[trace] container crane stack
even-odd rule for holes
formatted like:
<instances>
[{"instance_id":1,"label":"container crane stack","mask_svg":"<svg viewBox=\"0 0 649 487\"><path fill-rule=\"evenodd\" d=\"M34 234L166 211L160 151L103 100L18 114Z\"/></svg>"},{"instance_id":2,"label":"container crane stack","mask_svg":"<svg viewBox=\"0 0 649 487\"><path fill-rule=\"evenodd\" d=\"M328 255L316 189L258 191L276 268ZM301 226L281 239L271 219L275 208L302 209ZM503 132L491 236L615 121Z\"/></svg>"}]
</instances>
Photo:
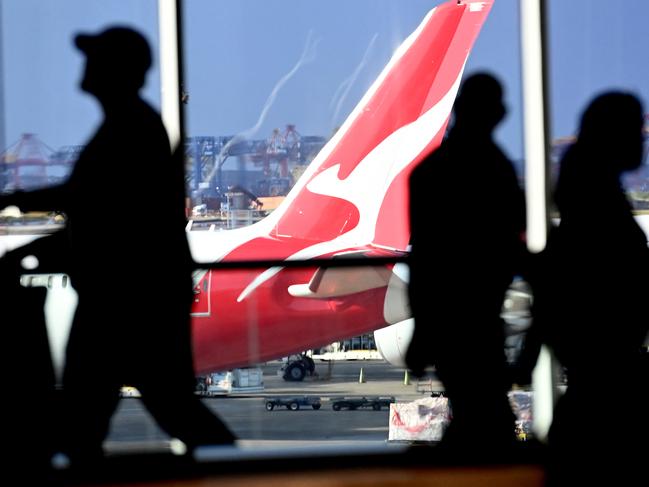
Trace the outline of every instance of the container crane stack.
<instances>
[{"instance_id":1,"label":"container crane stack","mask_svg":"<svg viewBox=\"0 0 649 487\"><path fill-rule=\"evenodd\" d=\"M326 141L323 137L311 136L303 137L296 129L296 125L288 124L283 132L276 128L267 139L247 140L235 136L221 137L204 136L188 138L186 143L187 181L192 199L192 205L206 204L209 209L218 209L221 203L226 202L226 194L231 186L239 186L260 197L286 195L294 183L295 169L306 165L322 147ZM223 166L230 157L236 157L238 161L237 169L224 171ZM247 168L246 164L253 164L253 168Z\"/></svg>"},{"instance_id":2,"label":"container crane stack","mask_svg":"<svg viewBox=\"0 0 649 487\"><path fill-rule=\"evenodd\" d=\"M24 133L19 140L0 154L0 192L8 192L18 190L27 190L39 188L56 184L64 180L69 174L76 158L76 152L69 148L73 156L67 157L65 150L56 152L34 134Z\"/></svg>"}]
</instances>

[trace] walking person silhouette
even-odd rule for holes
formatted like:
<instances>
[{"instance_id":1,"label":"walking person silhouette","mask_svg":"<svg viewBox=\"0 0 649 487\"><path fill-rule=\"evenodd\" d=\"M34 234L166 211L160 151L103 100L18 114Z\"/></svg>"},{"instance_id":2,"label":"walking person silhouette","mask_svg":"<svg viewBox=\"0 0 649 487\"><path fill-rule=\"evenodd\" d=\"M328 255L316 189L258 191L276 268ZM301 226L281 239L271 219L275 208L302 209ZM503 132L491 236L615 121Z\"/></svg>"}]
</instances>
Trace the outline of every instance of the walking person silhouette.
<instances>
[{"instance_id":1,"label":"walking person silhouette","mask_svg":"<svg viewBox=\"0 0 649 487\"><path fill-rule=\"evenodd\" d=\"M645 304L649 293L649 253L646 236L635 220L621 182L622 173L639 168L643 155L643 110L640 101L633 95L621 92L607 92L595 98L584 111L577 139L562 159L554 198L561 217L559 226L551 231L538 279L533 283L535 299L533 327L538 340L548 344L566 371L568 388L557 404L548 438L552 453L552 482L558 485L575 485L589 481L633 479L645 461L636 440L647 436L647 420L643 417L649 406L648 395L649 375L641 350L649 328Z\"/></svg>"},{"instance_id":2,"label":"walking person silhouette","mask_svg":"<svg viewBox=\"0 0 649 487\"><path fill-rule=\"evenodd\" d=\"M151 62L150 48L142 35L130 28L115 26L93 35L76 35L75 46L87 57L81 89L98 99L104 114L103 122L81 153L69 179L62 185L32 192L18 192L2 199L2 204L14 204L23 209L54 209L64 211L67 217L66 242L69 251L68 272L79 297L67 349L63 381L66 448L73 463L95 460L103 456L102 443L108 432L110 419L118 403L120 388L127 383L141 391L142 401L162 428L170 435L181 440L191 449L199 445L234 443L234 437L228 429L194 394L195 379L191 346L190 317L192 298L192 260L185 233L183 164L180 158L172 157L168 138L159 115L139 95ZM134 208L145 206L150 208L145 218L135 217Z\"/></svg>"},{"instance_id":3,"label":"walking person silhouette","mask_svg":"<svg viewBox=\"0 0 649 487\"><path fill-rule=\"evenodd\" d=\"M411 241L409 298L415 322L415 331L406 356L406 363L415 375L421 375L427 365L434 365L451 403L452 421L444 436L442 445L462 447L465 451L507 448L514 442L514 418L507 396L509 388L504 351L504 327L500 315L505 293L513 278L520 269L525 251L524 239L525 219L524 199L511 163L493 140L492 132L506 113L502 98L502 87L497 79L486 73L478 73L466 79L460 89L454 108L454 120L446 138L438 149L428 156L412 173L410 179L410 207Z\"/></svg>"}]
</instances>

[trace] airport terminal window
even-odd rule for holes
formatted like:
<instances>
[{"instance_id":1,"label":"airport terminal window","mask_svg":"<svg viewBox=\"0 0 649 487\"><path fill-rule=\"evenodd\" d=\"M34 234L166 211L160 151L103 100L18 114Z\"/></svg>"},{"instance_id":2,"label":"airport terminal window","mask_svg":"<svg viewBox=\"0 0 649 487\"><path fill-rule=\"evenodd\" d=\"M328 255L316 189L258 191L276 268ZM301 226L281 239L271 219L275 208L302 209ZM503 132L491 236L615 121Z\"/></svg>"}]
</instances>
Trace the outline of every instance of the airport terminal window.
<instances>
[{"instance_id":1,"label":"airport terminal window","mask_svg":"<svg viewBox=\"0 0 649 487\"><path fill-rule=\"evenodd\" d=\"M75 0L57 3L35 0L3 3L0 11L2 31L0 90L0 111L2 118L0 129L0 149L2 153L0 172L0 192L48 186L63 181L68 174L81 149L93 132L101 118L99 106L79 89L83 68L83 57L73 44L74 35L80 32L96 32L112 24L130 25L141 30L157 50L157 1L149 0L134 3ZM157 67L155 63L148 77L144 97L155 106L160 107L160 85Z\"/></svg>"},{"instance_id":2,"label":"airport terminal window","mask_svg":"<svg viewBox=\"0 0 649 487\"><path fill-rule=\"evenodd\" d=\"M182 88L186 122L185 156L186 214L191 223L188 236L195 261L211 263L225 257L237 261L354 257L402 258L406 253L408 238L395 242L389 233L381 241L365 240L357 250L349 240L340 248L317 245L337 238L364 223L357 197L374 193L371 188L342 188L326 196L315 184L309 186L308 219L300 219L302 208L295 213L296 223L277 219L263 227L321 150L336 134L400 45L417 28L431 8L430 0L334 1L230 1L186 0L182 5L185 80ZM403 368L404 341L408 339L408 315L404 304L407 274L401 262L393 266L332 269L313 266L197 270L194 274L194 352L199 376L196 390L239 438L241 447L294 444L385 443L390 433L388 404L366 403L335 409L334 404L345 396L381 397L404 402L430 395L441 387L434 377L426 381L412 380ZM113 22L126 23L143 31L157 53L157 2L69 2L58 8L33 0L2 5L4 146L15 148L4 152L4 191L54 183L67 171L99 120L99 110L76 89L83 61L71 44L72 35L79 30L96 31ZM465 73L489 69L505 84L509 116L496 136L523 177L519 60L518 3L513 0L499 0L494 6L468 58ZM124 451L143 442L168 446L168 439L134 399L138 392L126 387L106 445L109 450ZM321 399L322 409L300 407L300 411L268 411L267 400L270 396L290 397L297 392ZM24 172L14 170L26 143L32 152L42 151L51 171L41 174L26 163ZM161 87L155 61L144 95L158 109ZM347 349L389 354L394 363L362 353L366 361L335 355ZM407 220L405 201L400 193L389 223L391 227ZM34 76L24 58L40 60L49 76ZM399 296L389 296L396 311L388 319L384 307L388 282ZM47 26L30 38L18 27L35 21ZM401 324L378 338L369 334L387 322ZM134 213L155 211L155 202L137 203L134 195ZM325 196L349 201L349 205L320 204ZM260 222L260 235L242 228ZM52 46L60 46L61 57L50 55ZM61 215L49 215L53 224L61 225ZM334 177L350 176L342 166Z\"/></svg>"},{"instance_id":3,"label":"airport terminal window","mask_svg":"<svg viewBox=\"0 0 649 487\"><path fill-rule=\"evenodd\" d=\"M433 375L426 381L414 381L403 368L403 355L410 331L404 304L408 272L400 261L406 253L408 240L394 241L398 231L367 240L341 238L365 224L364 197L374 193L343 182L358 182L341 157L337 171L324 170L301 187L299 181L329 142L342 143L346 120L401 43L415 30L431 7L430 1L373 0L308 2L255 0L222 2L185 0L182 4L185 79L182 96L186 119L185 159L186 207L190 245L196 262L239 261L239 268L197 270L194 274L194 352L197 369L196 391L237 436L241 448L279 445L384 443L392 433L388 404L434 396L441 386ZM149 0L135 3L71 0L59 5L35 0L4 2L0 8L1 47L0 126L0 192L43 187L63 180L101 117L99 109L77 89L83 61L71 43L77 31L96 31L116 22L139 28L158 52L157 1ZM639 47L647 44L639 12L648 8L641 0L627 2L624 7L583 0L569 3L548 1L550 95L549 106L555 160L570 141L585 103L600 90L613 87L632 90L645 97L645 69ZM523 182L519 23L518 1L498 0L479 34L466 64L466 73L488 69L504 83L509 115L496 137L513 161ZM132 446L170 445L168 439L135 399L139 392L126 384L105 447L112 452L132 451ZM66 322L74 305L67 276L24 275L24 286L46 286L49 293L48 326ZM29 228L50 231L64 224L63 214L0 215L1 230L30 235ZM529 322L529 291L517 280L503 308L503 318L520 332ZM276 261L378 256L399 261L393 265L334 268L312 264L278 266ZM625 180L630 198L644 227L649 175L645 166ZM523 440L529 436L530 402L528 391L516 391L511 396ZM296 185L308 198L288 222L274 213ZM155 60L143 95L155 108L161 105L161 85ZM394 226L407 219L402 194L389 201L399 210L390 217ZM50 336L55 362L61 363L65 330ZM375 347L383 358L362 360L339 355L348 350L373 352ZM153 202L138 202L134 194L134 213L156 211ZM255 260L276 260L275 264L256 269L245 265ZM297 396L302 398L278 408L274 403ZM325 192L330 181L342 183L335 191ZM399 324L396 328L375 329L386 322ZM11 246L1 235L0 253ZM395 291L387 308L387 285ZM462 181L456 181L458 195L462 195ZM259 222L260 235L249 226ZM342 241L342 248L327 244Z\"/></svg>"},{"instance_id":4,"label":"airport terminal window","mask_svg":"<svg viewBox=\"0 0 649 487\"><path fill-rule=\"evenodd\" d=\"M186 126L186 177L190 243L197 262L270 259L338 257L329 248L313 245L324 233L328 239L342 235L364 217L353 206L345 207L344 219L326 202L297 225L271 219L278 205L287 198L307 211L311 208L290 191L309 170L317 155L339 132L345 121L389 61L396 48L415 30L436 2L365 1L357 2L330 1L314 2L280 1L212 2L200 0L183 1L184 86ZM324 415L341 395L395 396L400 400L415 399L440 387L438 380L412 381L403 368L404 343L410 331L406 312L393 319L402 325L385 333L375 342L371 332L372 310L362 308L373 300L384 301L383 288L355 287L358 275L375 271L358 269L290 268L261 268L250 276L243 270L212 271L211 290L221 289L212 302L214 316L226 327L248 327L249 342L235 346L233 334L209 328L210 317L197 318L195 328L206 338L195 340L195 354L205 360L204 371L212 375L205 389L220 392L235 379L209 365L211 360L236 364L235 349L262 358L264 396L287 395L295 389L321 398L323 407L318 413ZM465 73L487 70L498 76L505 86L508 116L496 136L515 165L522 185L523 173L518 2L503 0L496 2L473 47ZM237 399L250 411L245 424L222 408L229 404L218 400L210 403L241 436L243 443L264 447L269 441L328 443L339 440L384 441L390 433L386 409L381 417L330 416L335 425L343 420L346 426L326 433L302 428L297 423L279 428L287 416L264 410L262 402ZM403 257L408 241L399 245L365 246L355 253L341 252L349 256ZM529 318L526 306L520 306L520 294L514 294L506 316L522 329ZM405 200L397 200L390 224L396 227L407 218ZM309 343L305 355L283 346L302 338ZM402 264L394 268L401 281L399 304L405 303L405 277ZM336 195L351 201L362 192L377 193L374 187ZM340 290L343 282L359 302L352 305ZM311 199L326 193L310 182ZM260 221L259 232L247 233L244 227ZM394 359L394 366L382 359L379 350ZM238 312L229 311L228 302L238 303ZM327 319L317 314L327 309L334 311ZM341 169L337 177L342 180L350 175ZM274 346L276 359L267 361ZM462 181L457 181L458 194L462 193ZM273 221L273 226L264 226L264 219ZM318 220L327 228L315 229ZM213 352L217 343L222 357Z\"/></svg>"},{"instance_id":5,"label":"airport terminal window","mask_svg":"<svg viewBox=\"0 0 649 487\"><path fill-rule=\"evenodd\" d=\"M152 46L154 60L143 91L144 98L155 108L159 110L161 94L157 60L158 40L158 2L154 0L127 2L116 0L67 0L63 2L26 0L15 2L1 2L0 11L0 195L49 187L65 181L82 149L101 122L101 109L94 99L81 91L79 87L84 70L84 57L74 45L74 36L80 32L95 33L115 24L130 26L142 32ZM45 306L51 352L56 372L60 381L68 327L76 302L75 294L68 285L68 276L59 274L39 274L37 267L33 276L27 270L20 280L21 286L46 289L48 297ZM62 229L66 217L50 208L26 213L2 207L0 211L0 257L9 249L35 238ZM29 340L12 342L12 348L23 349L38 363L41 349L32 340L37 340L39 330L28 328L39 324L31 322L31 311L38 313L34 303L20 305L3 291L9 277L7 267L2 267L3 295L0 316L4 325L23 329L31 334ZM95 225L110 227L118 220L137 216L97 214ZM32 436L24 431L25 439L32 446L46 440L46 433ZM155 208L155 202L137 202L138 194L123 194L133 200L133 210L138 206ZM124 172L124 177L128 177L129 169L120 167L118 160L115 165L105 170ZM25 318L16 322L11 321L18 305ZM47 413L40 411L37 416L42 420ZM29 370L22 370L23 375L29 376ZM88 209L96 203L87 201ZM39 265L30 264L29 270Z\"/></svg>"}]
</instances>

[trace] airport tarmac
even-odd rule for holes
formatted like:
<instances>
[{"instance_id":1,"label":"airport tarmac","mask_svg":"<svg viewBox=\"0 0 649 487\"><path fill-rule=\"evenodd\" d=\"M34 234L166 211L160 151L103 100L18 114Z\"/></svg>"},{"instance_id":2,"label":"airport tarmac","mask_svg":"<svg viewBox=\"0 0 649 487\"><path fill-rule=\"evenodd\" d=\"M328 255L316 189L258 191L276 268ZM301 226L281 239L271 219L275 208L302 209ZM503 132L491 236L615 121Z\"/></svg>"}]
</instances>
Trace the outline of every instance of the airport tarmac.
<instances>
[{"instance_id":1,"label":"airport tarmac","mask_svg":"<svg viewBox=\"0 0 649 487\"><path fill-rule=\"evenodd\" d=\"M256 394L235 394L227 396L217 396L203 399L206 404L221 417L238 438L237 445L243 448L270 447L287 447L306 444L320 446L385 444L388 438L389 424L389 409L377 411L370 408L334 411L331 406L332 399L348 396L394 396L397 402L407 402L426 396L432 385L433 390L441 390L441 384L436 380L419 382L412 377L406 385L404 370L393 366L383 361L372 360L368 361L338 361L329 363L316 361L316 375L301 382L286 382L277 373L281 362L271 362L261 366L264 376L264 391ZM137 398L123 398L112 421L110 434L105 445L108 452L141 451L169 448L169 437L159 429ZM318 411L306 406L294 412L281 407L268 412L265 408L265 396L307 395L321 397L322 406Z\"/></svg>"}]
</instances>

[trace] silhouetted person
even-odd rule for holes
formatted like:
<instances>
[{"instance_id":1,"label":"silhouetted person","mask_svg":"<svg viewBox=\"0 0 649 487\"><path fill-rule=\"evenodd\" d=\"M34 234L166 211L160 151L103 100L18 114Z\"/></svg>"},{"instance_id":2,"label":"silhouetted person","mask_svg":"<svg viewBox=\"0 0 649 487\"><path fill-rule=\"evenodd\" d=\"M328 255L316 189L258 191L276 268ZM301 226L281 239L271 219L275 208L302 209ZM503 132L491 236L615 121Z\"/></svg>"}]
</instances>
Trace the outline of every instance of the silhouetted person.
<instances>
[{"instance_id":1,"label":"silhouetted person","mask_svg":"<svg viewBox=\"0 0 649 487\"><path fill-rule=\"evenodd\" d=\"M141 392L143 402L163 429L192 448L204 444L232 443L235 439L222 422L205 407L194 393L195 382L190 335L190 312L192 300L192 261L185 234L183 163L180 157L172 157L168 138L159 115L138 96L151 62L149 46L140 34L128 28L114 27L95 35L78 35L74 43L87 57L81 88L95 97L103 109L104 121L81 153L68 182L60 186L29 193L17 193L8 201L24 209L62 209L67 215L66 236L70 254L68 271L79 300L68 343L64 376L67 449L73 460L99 459L112 414L118 404L120 387L126 384L134 386Z\"/></svg>"},{"instance_id":2,"label":"silhouetted person","mask_svg":"<svg viewBox=\"0 0 649 487\"><path fill-rule=\"evenodd\" d=\"M548 343L566 370L568 385L566 393L558 402L549 436L556 468L551 479L559 485L587 485L586 480L630 480L633 472L638 473L640 454L647 451L643 444L647 436L647 391L649 376L640 351L648 331L647 299L649 295L649 254L646 236L634 219L620 180L621 173L640 167L643 153L643 110L639 101L629 93L611 92L595 98L583 114L577 139L562 159L555 197L561 219L559 227L552 230L535 287L534 328L541 341ZM643 446L636 445L639 438Z\"/></svg>"},{"instance_id":3,"label":"silhouetted person","mask_svg":"<svg viewBox=\"0 0 649 487\"><path fill-rule=\"evenodd\" d=\"M500 83L492 76L482 73L469 77L462 86L454 106L454 122L444 142L414 170L410 178L411 264L409 294L416 329L406 357L409 368L419 376L427 365L434 365L451 403L453 419L443 439L443 444L480 450L484 447L507 448L514 442L514 417L507 398L509 388L504 351L504 326L500 316L504 295L519 267L524 251L523 233L525 226L524 198L511 163L493 140L492 133L505 114Z\"/></svg>"}]
</instances>

